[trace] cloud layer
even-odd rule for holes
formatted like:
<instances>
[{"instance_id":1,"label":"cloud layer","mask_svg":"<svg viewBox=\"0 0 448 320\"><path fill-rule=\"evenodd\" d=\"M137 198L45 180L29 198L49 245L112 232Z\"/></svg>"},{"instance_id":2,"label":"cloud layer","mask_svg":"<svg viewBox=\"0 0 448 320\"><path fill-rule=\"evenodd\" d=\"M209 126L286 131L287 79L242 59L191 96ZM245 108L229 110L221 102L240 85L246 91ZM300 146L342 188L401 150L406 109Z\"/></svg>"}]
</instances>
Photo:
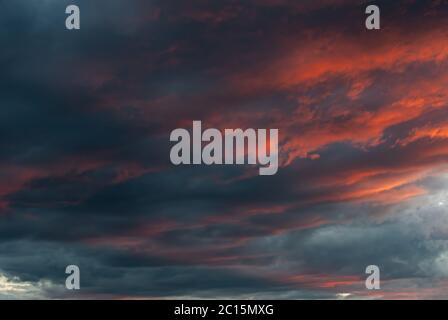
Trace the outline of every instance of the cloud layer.
<instances>
[{"instance_id":1,"label":"cloud layer","mask_svg":"<svg viewBox=\"0 0 448 320\"><path fill-rule=\"evenodd\" d=\"M279 298L432 299L447 298L448 257L446 212L448 204L448 33L445 26L448 13L447 1L375 1L382 11L382 30L366 31L364 24L366 3L346 0L310 1L268 0L182 1L110 1L100 5L93 1L15 1L5 2L0 13L0 106L0 298ZM279 128L281 166L276 176L259 177L251 166L172 166L169 160L169 133L177 127L190 128L192 120L201 120L204 126L219 128ZM66 266L72 264L81 267L81 291L73 293L63 290ZM81 7L81 31L64 30L65 7L73 2ZM383 282L380 291L367 291L364 285L366 265L379 265Z\"/></svg>"}]
</instances>

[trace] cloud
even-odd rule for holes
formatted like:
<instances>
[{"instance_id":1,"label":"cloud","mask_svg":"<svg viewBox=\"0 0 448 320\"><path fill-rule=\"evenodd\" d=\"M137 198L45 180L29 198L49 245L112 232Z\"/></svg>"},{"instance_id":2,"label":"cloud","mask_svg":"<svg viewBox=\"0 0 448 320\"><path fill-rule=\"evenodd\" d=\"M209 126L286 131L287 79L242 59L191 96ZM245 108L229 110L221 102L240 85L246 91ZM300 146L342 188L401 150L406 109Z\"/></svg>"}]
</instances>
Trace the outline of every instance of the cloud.
<instances>
[{"instance_id":1,"label":"cloud","mask_svg":"<svg viewBox=\"0 0 448 320\"><path fill-rule=\"evenodd\" d=\"M20 0L6 4L0 14L0 41L8 44L1 52L0 105L0 281L1 298L133 298L200 297L365 299L436 298L446 297L447 231L445 227L448 145L447 129L447 67L446 4L437 1L379 1L382 11L382 30L368 33L363 25L365 3L345 0L311 1L268 0L207 2L203 1L111 1L101 6L80 0L82 20L80 32L68 32L64 28L65 1L46 1L40 5ZM192 120L201 120L207 128L279 128L281 167L275 177L258 177L249 166L172 166L169 161L169 132L178 127L190 128ZM381 292L364 291L365 267L370 264L380 265L383 283ZM63 290L66 265L80 265L82 290L76 293Z\"/></svg>"}]
</instances>

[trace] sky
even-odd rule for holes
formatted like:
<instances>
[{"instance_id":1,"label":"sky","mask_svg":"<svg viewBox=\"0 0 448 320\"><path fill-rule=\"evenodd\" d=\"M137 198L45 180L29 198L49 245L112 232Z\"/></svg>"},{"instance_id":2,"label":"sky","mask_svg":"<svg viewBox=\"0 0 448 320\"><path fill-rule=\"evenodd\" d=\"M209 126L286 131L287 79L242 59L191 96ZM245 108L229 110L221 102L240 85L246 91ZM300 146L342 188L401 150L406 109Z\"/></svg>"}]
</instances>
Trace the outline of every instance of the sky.
<instances>
[{"instance_id":1,"label":"sky","mask_svg":"<svg viewBox=\"0 0 448 320\"><path fill-rule=\"evenodd\" d=\"M343 0L159 0L0 0L0 299L188 299L193 298L282 299L448 299L448 43L448 0L399 0L365 1ZM208 128L279 128L279 171L273 176L260 176L254 166L173 165L170 161L170 132L177 128L190 128L195 119ZM65 28L65 7L76 3L81 10L81 30L70 31ZM365 9L370 3L381 7L381 30L365 29ZM81 269L81 290L65 289L65 267L76 264ZM376 264L381 270L381 290L367 290L365 269Z\"/></svg>"}]
</instances>

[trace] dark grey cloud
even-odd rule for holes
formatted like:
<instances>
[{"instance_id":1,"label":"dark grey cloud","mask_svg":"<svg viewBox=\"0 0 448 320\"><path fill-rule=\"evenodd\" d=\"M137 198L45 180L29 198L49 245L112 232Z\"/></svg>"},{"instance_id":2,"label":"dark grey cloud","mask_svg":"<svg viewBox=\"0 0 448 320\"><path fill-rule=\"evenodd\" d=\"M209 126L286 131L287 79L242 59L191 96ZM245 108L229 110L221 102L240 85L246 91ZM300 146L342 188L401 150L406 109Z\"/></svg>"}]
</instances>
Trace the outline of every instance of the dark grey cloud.
<instances>
[{"instance_id":1,"label":"dark grey cloud","mask_svg":"<svg viewBox=\"0 0 448 320\"><path fill-rule=\"evenodd\" d=\"M24 285L26 296L15 290L0 293L0 298L152 297L337 298L347 290L360 299L365 267L371 263L380 266L385 282L385 298L390 292L435 286L441 290L425 297L442 297L444 288L437 281L447 275L446 218L446 137L427 136L405 144L399 144L425 126L442 129L447 121L444 88L446 59L440 51L433 54L441 59L429 58L419 51L411 61L384 60L384 65L352 71L350 66L332 69L332 65L345 64L339 57L324 57L319 62L325 73L305 68L310 77L295 81L289 64L292 52L311 60L341 43L353 45L353 63L370 63L372 57L360 58L372 50L391 49L413 50L406 35L412 32L433 51L447 11L446 5L431 1L377 1L383 10L384 31L366 35L363 22L365 2L333 1L170 1L18 1L3 2L0 17L0 286L8 282L13 289ZM282 147L304 135L312 150L300 145L282 154L282 163L293 151L314 152L319 158L295 157L272 178L258 176L254 167L242 166L171 166L169 159L169 131L202 119L206 126L278 127L286 139L281 141ZM82 272L82 292L72 294L63 289L66 265L79 264ZM73 2L81 7L82 29L72 33L64 29L65 7ZM345 284L331 286L327 284L351 276ZM399 103L414 106L404 110L392 107ZM351 94L358 83L364 86L355 97Z\"/></svg>"}]
</instances>

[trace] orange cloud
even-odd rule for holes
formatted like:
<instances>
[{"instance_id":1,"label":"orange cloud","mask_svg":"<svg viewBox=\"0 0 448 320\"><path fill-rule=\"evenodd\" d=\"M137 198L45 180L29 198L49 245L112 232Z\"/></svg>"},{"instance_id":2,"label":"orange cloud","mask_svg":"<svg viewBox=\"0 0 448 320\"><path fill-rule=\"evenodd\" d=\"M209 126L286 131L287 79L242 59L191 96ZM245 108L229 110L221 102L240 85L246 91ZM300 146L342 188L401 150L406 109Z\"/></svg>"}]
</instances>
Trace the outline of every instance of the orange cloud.
<instances>
[{"instance_id":1,"label":"orange cloud","mask_svg":"<svg viewBox=\"0 0 448 320\"><path fill-rule=\"evenodd\" d=\"M344 276L320 274L302 274L300 275L295 275L287 276L281 279L281 281L298 287L302 287L316 289L325 289L351 286L362 283L363 279L358 276Z\"/></svg>"}]
</instances>

